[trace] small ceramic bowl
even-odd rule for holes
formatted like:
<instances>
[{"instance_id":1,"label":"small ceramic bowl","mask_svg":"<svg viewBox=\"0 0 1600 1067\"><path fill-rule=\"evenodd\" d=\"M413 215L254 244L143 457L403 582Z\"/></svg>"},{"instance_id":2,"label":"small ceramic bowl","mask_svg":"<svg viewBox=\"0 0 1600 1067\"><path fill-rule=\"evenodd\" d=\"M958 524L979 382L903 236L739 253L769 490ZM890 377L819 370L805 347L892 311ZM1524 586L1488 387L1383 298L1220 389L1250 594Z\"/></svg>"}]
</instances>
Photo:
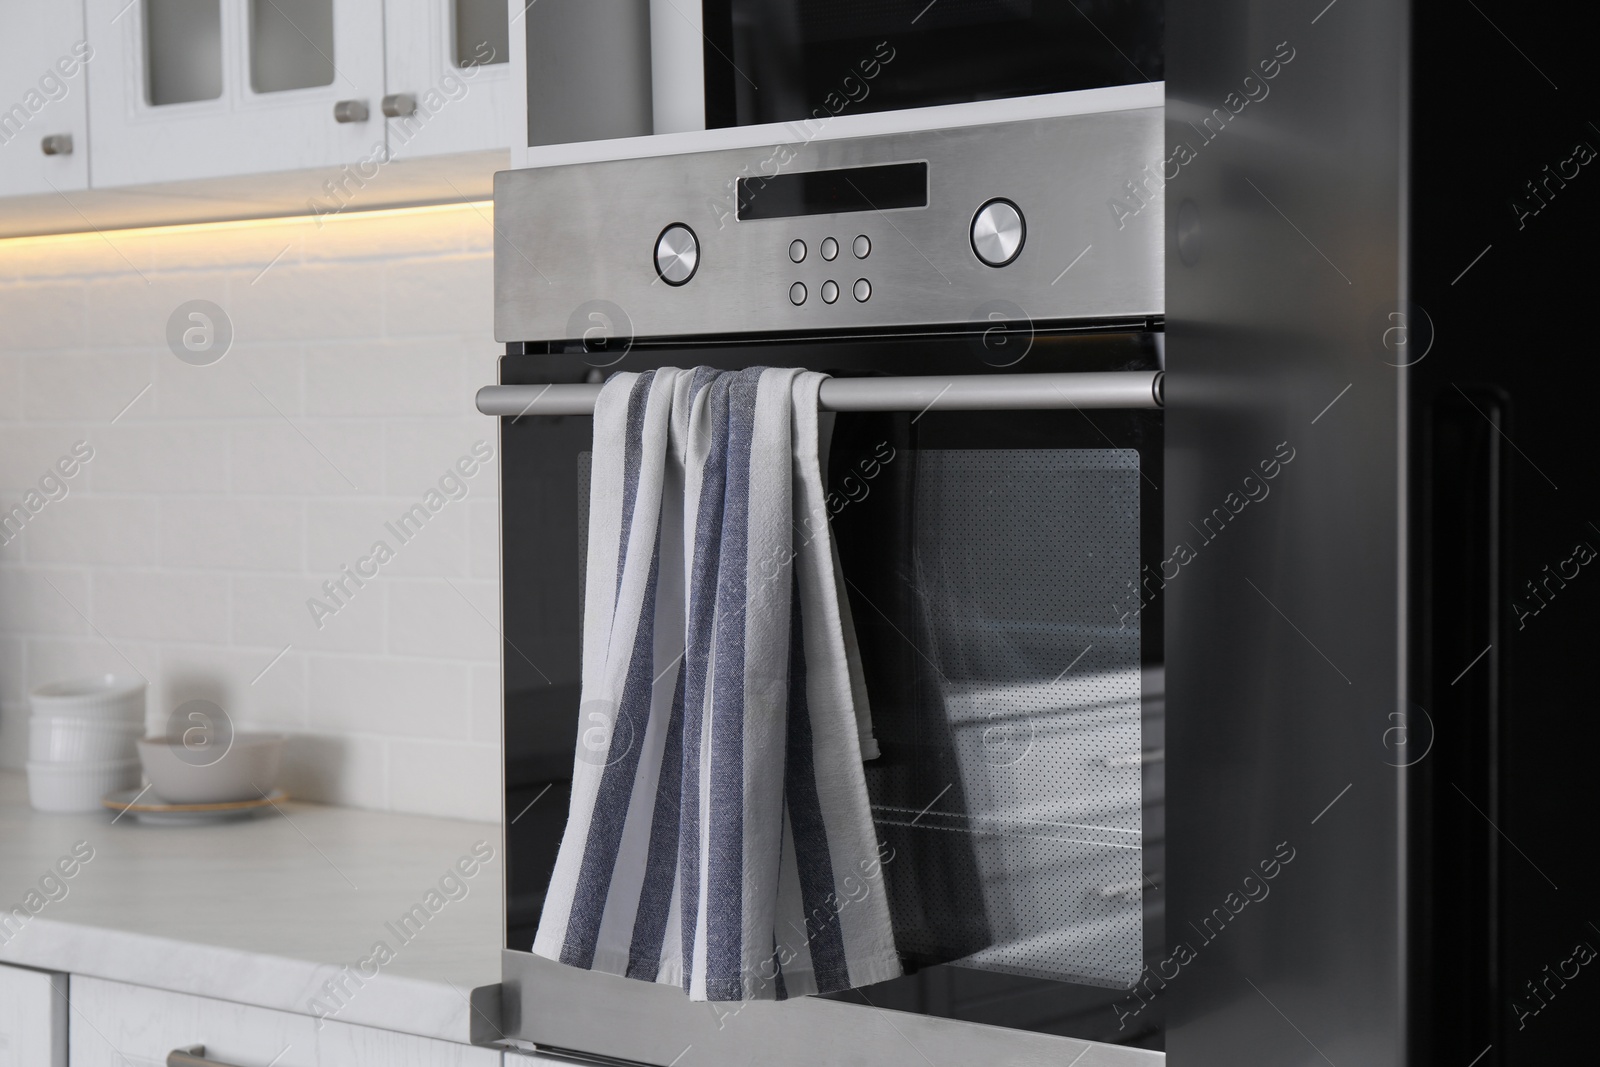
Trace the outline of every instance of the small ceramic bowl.
<instances>
[{"instance_id":1,"label":"small ceramic bowl","mask_svg":"<svg viewBox=\"0 0 1600 1067\"><path fill-rule=\"evenodd\" d=\"M139 777L139 761L134 759L64 763L28 761L27 769L30 803L39 811L64 813L98 811L101 806L101 798L107 794L136 785Z\"/></svg>"},{"instance_id":2,"label":"small ceramic bowl","mask_svg":"<svg viewBox=\"0 0 1600 1067\"><path fill-rule=\"evenodd\" d=\"M49 683L35 687L29 695L33 716L60 716L142 722L145 714L145 684L143 680L106 674Z\"/></svg>"},{"instance_id":3,"label":"small ceramic bowl","mask_svg":"<svg viewBox=\"0 0 1600 1067\"><path fill-rule=\"evenodd\" d=\"M133 760L137 758L135 742L144 729L142 723L88 717L36 716L30 719L29 759L41 762L96 762Z\"/></svg>"},{"instance_id":4,"label":"small ceramic bowl","mask_svg":"<svg viewBox=\"0 0 1600 1067\"><path fill-rule=\"evenodd\" d=\"M180 740L164 738L142 738L137 743L139 757L153 793L172 804L205 804L258 799L272 791L279 776L284 735L240 733L234 735L221 756L185 748Z\"/></svg>"}]
</instances>

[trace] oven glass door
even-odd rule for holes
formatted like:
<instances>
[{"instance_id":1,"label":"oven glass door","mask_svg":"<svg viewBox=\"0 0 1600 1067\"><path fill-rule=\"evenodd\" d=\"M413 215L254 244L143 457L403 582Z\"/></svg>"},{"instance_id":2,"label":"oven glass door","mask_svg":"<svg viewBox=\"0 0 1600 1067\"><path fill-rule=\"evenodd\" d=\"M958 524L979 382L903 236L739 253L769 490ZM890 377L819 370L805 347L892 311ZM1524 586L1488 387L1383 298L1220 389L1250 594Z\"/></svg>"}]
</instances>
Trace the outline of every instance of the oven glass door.
<instances>
[{"instance_id":1,"label":"oven glass door","mask_svg":"<svg viewBox=\"0 0 1600 1067\"><path fill-rule=\"evenodd\" d=\"M1088 3L1039 0L702 0L707 128L818 119L834 115L909 108L1162 80L1164 6L1161 0L1092 0Z\"/></svg>"},{"instance_id":2,"label":"oven glass door","mask_svg":"<svg viewBox=\"0 0 1600 1067\"><path fill-rule=\"evenodd\" d=\"M940 412L936 404L925 412L835 415L828 457L829 509L861 650L880 757L865 764L892 917L907 976L838 999L1049 1033L1159 1047L1163 1030L1155 1007L1130 1015L1130 988L1162 944L1161 605L1140 561L1160 558L1161 415L1146 411ZM580 596L592 419L572 416L502 419L508 907L507 947L528 951L565 819L578 716ZM634 348L600 373L664 366L800 365L841 374L950 374L1157 369L1150 335L1039 334L1000 347L966 336ZM502 383L584 381L615 353L506 356Z\"/></svg>"}]
</instances>

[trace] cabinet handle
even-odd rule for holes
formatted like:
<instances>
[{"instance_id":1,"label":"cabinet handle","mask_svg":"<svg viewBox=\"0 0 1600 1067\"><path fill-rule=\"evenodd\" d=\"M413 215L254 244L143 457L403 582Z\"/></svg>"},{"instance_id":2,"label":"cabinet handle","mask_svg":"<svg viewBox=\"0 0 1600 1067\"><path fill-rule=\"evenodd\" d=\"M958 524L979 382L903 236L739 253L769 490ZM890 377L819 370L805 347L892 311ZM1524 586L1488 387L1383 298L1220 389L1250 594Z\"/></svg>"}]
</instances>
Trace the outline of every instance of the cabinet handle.
<instances>
[{"instance_id":1,"label":"cabinet handle","mask_svg":"<svg viewBox=\"0 0 1600 1067\"><path fill-rule=\"evenodd\" d=\"M165 1062L167 1067L236 1067L238 1066L205 1057L205 1047L202 1043L179 1048L170 1051Z\"/></svg>"},{"instance_id":2,"label":"cabinet handle","mask_svg":"<svg viewBox=\"0 0 1600 1067\"><path fill-rule=\"evenodd\" d=\"M365 100L339 100L334 107L334 117L338 123L354 123L367 121L369 117L369 107Z\"/></svg>"},{"instance_id":3,"label":"cabinet handle","mask_svg":"<svg viewBox=\"0 0 1600 1067\"><path fill-rule=\"evenodd\" d=\"M399 93L383 96L381 104L382 113L387 117L392 118L408 117L416 113L417 105L415 95L408 93Z\"/></svg>"},{"instance_id":4,"label":"cabinet handle","mask_svg":"<svg viewBox=\"0 0 1600 1067\"><path fill-rule=\"evenodd\" d=\"M47 134L41 141L41 150L46 156L63 155L70 155L73 151L73 136L69 133Z\"/></svg>"}]
</instances>

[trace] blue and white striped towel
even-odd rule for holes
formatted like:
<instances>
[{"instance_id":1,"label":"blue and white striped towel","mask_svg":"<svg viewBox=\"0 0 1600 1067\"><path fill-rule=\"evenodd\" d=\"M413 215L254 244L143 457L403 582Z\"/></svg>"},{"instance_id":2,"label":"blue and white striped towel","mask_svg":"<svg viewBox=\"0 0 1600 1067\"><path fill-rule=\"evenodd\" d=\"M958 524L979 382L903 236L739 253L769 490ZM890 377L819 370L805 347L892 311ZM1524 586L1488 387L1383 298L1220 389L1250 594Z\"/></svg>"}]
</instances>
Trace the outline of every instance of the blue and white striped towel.
<instances>
[{"instance_id":1,"label":"blue and white striped towel","mask_svg":"<svg viewBox=\"0 0 1600 1067\"><path fill-rule=\"evenodd\" d=\"M764 368L730 372L699 368L616 374L605 385L596 404L583 642L580 730L570 813L532 951L573 966L681 986L692 1000L776 999L872 984L900 975L861 760L875 755L860 664L827 518L819 453L818 372Z\"/></svg>"}]
</instances>

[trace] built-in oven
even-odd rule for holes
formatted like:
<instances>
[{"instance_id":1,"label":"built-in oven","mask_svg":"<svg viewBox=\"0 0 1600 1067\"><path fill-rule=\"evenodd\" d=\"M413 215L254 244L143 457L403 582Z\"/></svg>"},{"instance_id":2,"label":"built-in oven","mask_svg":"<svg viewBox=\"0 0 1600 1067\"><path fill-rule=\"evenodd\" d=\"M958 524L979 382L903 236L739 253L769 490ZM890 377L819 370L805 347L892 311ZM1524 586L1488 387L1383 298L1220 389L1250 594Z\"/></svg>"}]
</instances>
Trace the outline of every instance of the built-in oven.
<instances>
[{"instance_id":1,"label":"built-in oven","mask_svg":"<svg viewBox=\"0 0 1600 1067\"><path fill-rule=\"evenodd\" d=\"M520 8L513 23L514 59L527 58L528 145L770 124L831 122L833 118L1162 82L1164 78L1164 0L831 0L542 0Z\"/></svg>"},{"instance_id":2,"label":"built-in oven","mask_svg":"<svg viewBox=\"0 0 1600 1067\"><path fill-rule=\"evenodd\" d=\"M1160 152L1161 111L1147 108L814 144L770 178L752 177L771 148L502 172L496 186L496 332L508 345L498 384L479 393L479 409L501 417L506 886L503 1028L506 1037L577 1058L652 1064L1070 1062L1094 1042L1099 1065L1158 1061L1164 1030L1146 970L1163 955L1162 318L1161 215L1107 207L1127 180ZM611 372L694 366L798 366L825 372L827 508L861 653L879 755L863 764L902 978L845 993L777 1002L693 1004L681 989L576 969L530 953L566 816L574 763L588 754L579 706L580 626L595 395Z\"/></svg>"}]
</instances>

